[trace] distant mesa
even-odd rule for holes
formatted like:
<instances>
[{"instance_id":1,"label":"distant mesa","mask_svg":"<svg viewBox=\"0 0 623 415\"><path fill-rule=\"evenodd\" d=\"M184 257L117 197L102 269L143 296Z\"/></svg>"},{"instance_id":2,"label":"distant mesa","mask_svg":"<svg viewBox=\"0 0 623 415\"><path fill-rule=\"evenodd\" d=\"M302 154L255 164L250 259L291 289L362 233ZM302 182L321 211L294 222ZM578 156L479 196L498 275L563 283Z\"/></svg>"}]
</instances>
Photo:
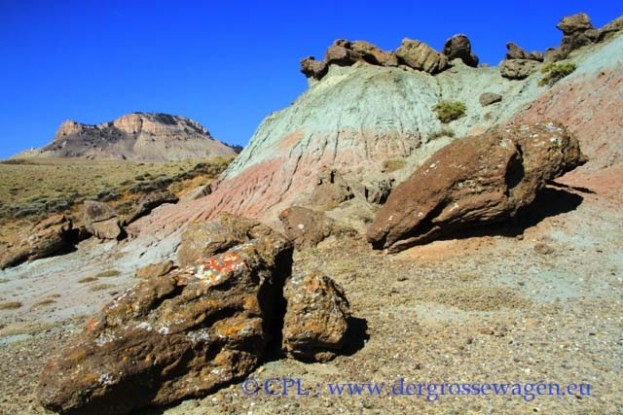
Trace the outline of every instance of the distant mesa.
<instances>
[{"instance_id":1,"label":"distant mesa","mask_svg":"<svg viewBox=\"0 0 623 415\"><path fill-rule=\"evenodd\" d=\"M230 146L214 138L203 126L189 118L161 113L147 113L135 112L121 117L113 121L94 125L83 124L72 120L64 121L57 131L52 142L46 146L18 154L15 158L29 158L33 157L54 158L117 159L150 162L172 161L197 158L236 155L242 148Z\"/></svg>"}]
</instances>

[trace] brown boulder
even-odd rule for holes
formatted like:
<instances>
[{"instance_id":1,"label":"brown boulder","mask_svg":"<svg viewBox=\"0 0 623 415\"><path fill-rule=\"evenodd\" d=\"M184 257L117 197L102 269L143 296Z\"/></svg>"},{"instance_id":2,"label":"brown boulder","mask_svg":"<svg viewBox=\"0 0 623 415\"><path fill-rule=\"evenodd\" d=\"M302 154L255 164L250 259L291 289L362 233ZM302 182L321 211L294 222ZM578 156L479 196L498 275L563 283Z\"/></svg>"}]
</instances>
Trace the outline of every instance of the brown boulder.
<instances>
[{"instance_id":1,"label":"brown boulder","mask_svg":"<svg viewBox=\"0 0 623 415\"><path fill-rule=\"evenodd\" d=\"M178 251L178 262L182 267L194 265L196 260L224 252L237 245L259 238L277 238L277 233L269 227L253 220L227 213L223 213L208 222L193 222L188 225L182 236L182 242Z\"/></svg>"},{"instance_id":2,"label":"brown boulder","mask_svg":"<svg viewBox=\"0 0 623 415\"><path fill-rule=\"evenodd\" d=\"M40 400L45 408L66 414L112 415L128 413L136 408L168 404L187 398L198 397L249 374L258 364L272 335L266 330L277 326L276 315L285 278L290 273L292 249L287 240L275 233L270 237L251 240L212 257L197 259L194 265L164 276L142 280L130 290L106 306L101 314L90 321L83 332L64 350L50 361L43 371L39 391Z\"/></svg>"},{"instance_id":3,"label":"brown boulder","mask_svg":"<svg viewBox=\"0 0 623 415\"><path fill-rule=\"evenodd\" d=\"M502 61L499 67L501 75L502 76L508 79L515 80L519 80L524 79L531 75L532 73L536 72L539 64L536 60L522 59L515 59L507 60L509 59Z\"/></svg>"},{"instance_id":4,"label":"brown boulder","mask_svg":"<svg viewBox=\"0 0 623 415\"><path fill-rule=\"evenodd\" d=\"M578 13L573 15L567 16L561 19L559 23L555 26L562 31L564 35L570 35L574 34L578 32L582 32L593 28L591 21L588 15L584 13Z\"/></svg>"},{"instance_id":5,"label":"brown boulder","mask_svg":"<svg viewBox=\"0 0 623 415\"><path fill-rule=\"evenodd\" d=\"M443 50L443 54L447 56L448 60L460 59L467 65L473 67L478 67L479 59L471 50L471 43L468 37L463 34L459 34L452 37L445 42Z\"/></svg>"},{"instance_id":6,"label":"brown boulder","mask_svg":"<svg viewBox=\"0 0 623 415\"><path fill-rule=\"evenodd\" d=\"M395 53L384 51L369 42L363 41L355 41L350 44L351 49L361 57L361 59L371 64L389 67L393 67L398 66L398 59Z\"/></svg>"},{"instance_id":7,"label":"brown boulder","mask_svg":"<svg viewBox=\"0 0 623 415\"><path fill-rule=\"evenodd\" d=\"M327 50L325 56L324 61L327 65L334 64L341 66L350 66L352 65L361 59L360 55L351 49L351 42L346 40L340 39L334 42Z\"/></svg>"},{"instance_id":8,"label":"brown boulder","mask_svg":"<svg viewBox=\"0 0 623 415\"><path fill-rule=\"evenodd\" d=\"M119 224L119 221L113 208L106 204L98 201L86 200L81 208L81 217L83 225L87 232L95 236L100 239L118 239L122 236L123 232Z\"/></svg>"},{"instance_id":9,"label":"brown boulder","mask_svg":"<svg viewBox=\"0 0 623 415\"><path fill-rule=\"evenodd\" d=\"M6 247L0 255L0 269L4 269L10 267L18 265L24 262L46 257L51 256L71 246L74 238L73 231L73 224L71 219L61 214L57 214L40 222L26 232L18 242Z\"/></svg>"},{"instance_id":10,"label":"brown boulder","mask_svg":"<svg viewBox=\"0 0 623 415\"><path fill-rule=\"evenodd\" d=\"M318 61L313 57L310 56L301 60L301 72L308 78L312 77L316 79L320 79L325 76L328 70L328 65L323 61Z\"/></svg>"},{"instance_id":11,"label":"brown boulder","mask_svg":"<svg viewBox=\"0 0 623 415\"><path fill-rule=\"evenodd\" d=\"M367 236L374 248L397 251L412 245L425 242L467 227L508 219L516 214L519 209L530 204L546 183L584 163L586 159L581 153L578 140L561 125L551 122L543 122L527 126L517 127L456 141L437 152L410 176L407 180L396 187L368 230Z\"/></svg>"},{"instance_id":12,"label":"brown boulder","mask_svg":"<svg viewBox=\"0 0 623 415\"><path fill-rule=\"evenodd\" d=\"M503 97L499 94L488 92L484 92L486 93L481 94L479 98L479 103L480 101L481 106L485 107L501 101Z\"/></svg>"},{"instance_id":13,"label":"brown boulder","mask_svg":"<svg viewBox=\"0 0 623 415\"><path fill-rule=\"evenodd\" d=\"M298 206L293 206L282 211L279 217L284 226L285 233L286 237L292 241L297 249L316 246L320 242L330 236L334 227L333 221L323 212L316 211Z\"/></svg>"},{"instance_id":14,"label":"brown boulder","mask_svg":"<svg viewBox=\"0 0 623 415\"><path fill-rule=\"evenodd\" d=\"M448 58L444 55L436 51L428 45L422 42L405 38L402 42L400 47L397 49L396 54L401 61L406 65L414 69L424 71L433 74L439 73L448 67Z\"/></svg>"},{"instance_id":15,"label":"brown boulder","mask_svg":"<svg viewBox=\"0 0 623 415\"><path fill-rule=\"evenodd\" d=\"M341 286L328 277L320 273L314 273L304 276L292 276L286 283L284 290L284 296L287 302L287 310L284 318L283 335L283 349L295 358L307 361L325 362L333 358L344 345L350 314L349 305Z\"/></svg>"}]
</instances>

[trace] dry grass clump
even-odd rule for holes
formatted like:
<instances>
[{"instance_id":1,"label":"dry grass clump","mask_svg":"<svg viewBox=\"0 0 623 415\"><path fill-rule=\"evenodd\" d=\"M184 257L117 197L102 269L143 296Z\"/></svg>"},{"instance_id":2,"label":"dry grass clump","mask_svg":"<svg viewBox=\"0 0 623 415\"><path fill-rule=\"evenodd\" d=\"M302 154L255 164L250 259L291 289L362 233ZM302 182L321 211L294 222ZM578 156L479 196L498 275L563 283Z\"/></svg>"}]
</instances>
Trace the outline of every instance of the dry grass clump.
<instances>
[{"instance_id":1,"label":"dry grass clump","mask_svg":"<svg viewBox=\"0 0 623 415\"><path fill-rule=\"evenodd\" d=\"M0 305L0 310L12 310L17 309L22 307L24 305L20 302L16 301L11 301L7 302L1 302Z\"/></svg>"}]
</instances>

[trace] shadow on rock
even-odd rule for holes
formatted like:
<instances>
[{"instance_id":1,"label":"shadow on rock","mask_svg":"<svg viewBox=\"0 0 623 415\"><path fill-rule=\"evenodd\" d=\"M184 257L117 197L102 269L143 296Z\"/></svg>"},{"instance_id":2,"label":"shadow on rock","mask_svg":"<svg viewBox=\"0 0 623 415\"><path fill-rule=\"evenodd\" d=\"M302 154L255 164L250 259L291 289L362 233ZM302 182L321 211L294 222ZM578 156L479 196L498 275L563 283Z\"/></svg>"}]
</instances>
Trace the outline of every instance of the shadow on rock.
<instances>
[{"instance_id":1,"label":"shadow on rock","mask_svg":"<svg viewBox=\"0 0 623 415\"><path fill-rule=\"evenodd\" d=\"M350 317L348 321L348 329L345 336L344 345L341 355L351 356L364 348L370 337L368 330L368 323L366 319L354 317Z\"/></svg>"},{"instance_id":2,"label":"shadow on rock","mask_svg":"<svg viewBox=\"0 0 623 415\"><path fill-rule=\"evenodd\" d=\"M497 236L516 237L522 235L527 229L537 225L545 219L551 217L570 212L578 208L581 204L584 198L576 193L551 187L547 187L538 193L534 202L529 206L525 207L518 211L517 216L508 221L465 230L460 232L449 234L438 239L440 240L463 239L472 237L491 236Z\"/></svg>"}]
</instances>

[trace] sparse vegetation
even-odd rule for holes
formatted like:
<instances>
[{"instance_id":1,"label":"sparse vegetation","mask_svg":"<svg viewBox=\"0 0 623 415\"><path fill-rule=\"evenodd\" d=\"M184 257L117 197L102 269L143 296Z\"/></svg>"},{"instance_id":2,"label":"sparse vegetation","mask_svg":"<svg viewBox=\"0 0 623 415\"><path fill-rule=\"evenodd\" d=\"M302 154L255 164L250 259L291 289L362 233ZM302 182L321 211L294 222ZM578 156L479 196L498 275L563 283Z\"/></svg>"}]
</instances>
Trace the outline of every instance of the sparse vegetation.
<instances>
[{"instance_id":1,"label":"sparse vegetation","mask_svg":"<svg viewBox=\"0 0 623 415\"><path fill-rule=\"evenodd\" d=\"M207 160L190 160L162 163L138 163L129 161L66 159L45 159L7 160L0 163L0 235L10 235L31 225L35 222L55 213L75 214L84 200L91 199L99 200L111 204L121 214L132 212L136 201L143 194L154 190L167 188L179 196L201 185L208 184L233 161L233 157L218 157ZM138 183L133 179L138 176L142 176L144 180Z\"/></svg>"},{"instance_id":2,"label":"sparse vegetation","mask_svg":"<svg viewBox=\"0 0 623 415\"><path fill-rule=\"evenodd\" d=\"M11 301L7 302L4 302L0 303L0 310L12 310L16 309L21 308L23 304L21 302L15 301Z\"/></svg>"},{"instance_id":3,"label":"sparse vegetation","mask_svg":"<svg viewBox=\"0 0 623 415\"><path fill-rule=\"evenodd\" d=\"M546 85L550 87L563 78L574 72L577 67L574 63L571 62L567 63L562 63L558 64L554 63L550 63L546 65L541 69L541 73L545 75L539 82L539 86L544 86Z\"/></svg>"},{"instance_id":4,"label":"sparse vegetation","mask_svg":"<svg viewBox=\"0 0 623 415\"><path fill-rule=\"evenodd\" d=\"M89 276L91 277L86 277L79 280L78 279L78 283L88 283L93 282L98 280L98 278L93 276Z\"/></svg>"},{"instance_id":5,"label":"sparse vegetation","mask_svg":"<svg viewBox=\"0 0 623 415\"><path fill-rule=\"evenodd\" d=\"M383 163L383 169L387 172L391 172L396 171L401 169L406 165L406 161L403 159L388 159L390 160L385 160Z\"/></svg>"},{"instance_id":6,"label":"sparse vegetation","mask_svg":"<svg viewBox=\"0 0 623 415\"><path fill-rule=\"evenodd\" d=\"M455 135L454 131L449 128L445 127L440 130L432 133L431 133L428 138L429 141L437 139L443 137L454 137Z\"/></svg>"},{"instance_id":7,"label":"sparse vegetation","mask_svg":"<svg viewBox=\"0 0 623 415\"><path fill-rule=\"evenodd\" d=\"M121 272L115 269L111 269L98 273L99 274L95 275L95 278L99 278L114 277L118 276L122 273Z\"/></svg>"},{"instance_id":8,"label":"sparse vegetation","mask_svg":"<svg viewBox=\"0 0 623 415\"><path fill-rule=\"evenodd\" d=\"M110 289L115 287L114 285L110 284L99 284L90 288L90 291L96 292Z\"/></svg>"},{"instance_id":9,"label":"sparse vegetation","mask_svg":"<svg viewBox=\"0 0 623 415\"><path fill-rule=\"evenodd\" d=\"M36 303L31 306L30 310L34 310L40 308L50 305L54 304L57 302L53 299L45 299Z\"/></svg>"},{"instance_id":10,"label":"sparse vegetation","mask_svg":"<svg viewBox=\"0 0 623 415\"><path fill-rule=\"evenodd\" d=\"M433 111L435 111L439 120L445 124L458 119L464 116L466 111L466 106L464 102L458 101L442 101L433 107Z\"/></svg>"}]
</instances>

